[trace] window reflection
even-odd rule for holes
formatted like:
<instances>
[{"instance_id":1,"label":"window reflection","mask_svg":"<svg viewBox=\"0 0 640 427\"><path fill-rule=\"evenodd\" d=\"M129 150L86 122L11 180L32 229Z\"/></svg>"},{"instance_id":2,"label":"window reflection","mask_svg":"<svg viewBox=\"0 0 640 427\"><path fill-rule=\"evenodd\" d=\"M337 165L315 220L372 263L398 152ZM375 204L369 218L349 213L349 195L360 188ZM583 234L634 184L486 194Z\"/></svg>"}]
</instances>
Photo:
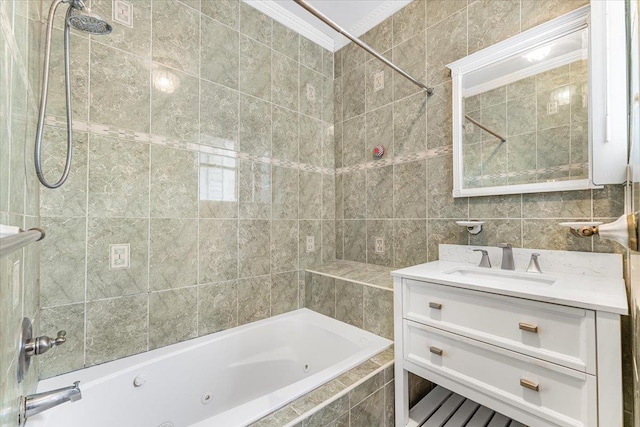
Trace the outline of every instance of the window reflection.
<instances>
[{"instance_id":1,"label":"window reflection","mask_svg":"<svg viewBox=\"0 0 640 427\"><path fill-rule=\"evenodd\" d=\"M237 160L235 157L207 154L200 154L200 201L215 201L234 202L237 200L236 193L237 171Z\"/></svg>"}]
</instances>

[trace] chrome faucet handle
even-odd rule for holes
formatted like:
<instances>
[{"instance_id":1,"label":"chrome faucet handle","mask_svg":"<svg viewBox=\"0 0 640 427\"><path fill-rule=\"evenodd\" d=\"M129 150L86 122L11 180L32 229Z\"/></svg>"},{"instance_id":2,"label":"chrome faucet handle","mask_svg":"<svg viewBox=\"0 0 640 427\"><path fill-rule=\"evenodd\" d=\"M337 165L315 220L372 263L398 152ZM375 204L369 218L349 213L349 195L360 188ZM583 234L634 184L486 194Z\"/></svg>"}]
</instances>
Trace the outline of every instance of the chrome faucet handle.
<instances>
[{"instance_id":1,"label":"chrome faucet handle","mask_svg":"<svg viewBox=\"0 0 640 427\"><path fill-rule=\"evenodd\" d=\"M512 244L506 243L500 243L496 246L503 249L506 248L511 249L513 247Z\"/></svg>"},{"instance_id":2,"label":"chrome faucet handle","mask_svg":"<svg viewBox=\"0 0 640 427\"><path fill-rule=\"evenodd\" d=\"M46 353L49 350L66 342L66 330L60 330L57 334L56 338L54 339L47 336L41 336L36 338L32 338L26 341L25 346L25 353L27 357L29 357Z\"/></svg>"},{"instance_id":3,"label":"chrome faucet handle","mask_svg":"<svg viewBox=\"0 0 640 427\"><path fill-rule=\"evenodd\" d=\"M538 253L533 253L531 256L530 262L526 272L531 273L536 273L541 274L542 272L539 264L538 259L541 255Z\"/></svg>"},{"instance_id":4,"label":"chrome faucet handle","mask_svg":"<svg viewBox=\"0 0 640 427\"><path fill-rule=\"evenodd\" d=\"M489 256L488 251L483 249L473 249L473 251L480 252L482 253L482 257L480 262L478 266L481 267L487 268L491 268L491 264Z\"/></svg>"},{"instance_id":5,"label":"chrome faucet handle","mask_svg":"<svg viewBox=\"0 0 640 427\"><path fill-rule=\"evenodd\" d=\"M506 243L500 243L496 246L503 249L503 253L501 265L501 269L506 270L515 270L515 264L513 255L512 244Z\"/></svg>"}]
</instances>

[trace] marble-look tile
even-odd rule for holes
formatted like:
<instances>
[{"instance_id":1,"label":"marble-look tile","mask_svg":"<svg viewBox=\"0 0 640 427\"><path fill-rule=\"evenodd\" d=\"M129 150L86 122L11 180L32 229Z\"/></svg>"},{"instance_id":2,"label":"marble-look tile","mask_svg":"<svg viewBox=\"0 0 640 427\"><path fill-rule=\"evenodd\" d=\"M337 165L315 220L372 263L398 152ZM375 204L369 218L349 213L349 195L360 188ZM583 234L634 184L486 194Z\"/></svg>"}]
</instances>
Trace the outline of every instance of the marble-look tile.
<instances>
[{"instance_id":1,"label":"marble-look tile","mask_svg":"<svg viewBox=\"0 0 640 427\"><path fill-rule=\"evenodd\" d=\"M344 259L344 221L340 220L335 220L336 246L336 259L340 260Z\"/></svg>"},{"instance_id":2,"label":"marble-look tile","mask_svg":"<svg viewBox=\"0 0 640 427\"><path fill-rule=\"evenodd\" d=\"M323 96L324 80L321 74L307 67L301 66L300 69L299 94L300 110L301 113L317 119L322 119L323 109Z\"/></svg>"},{"instance_id":3,"label":"marble-look tile","mask_svg":"<svg viewBox=\"0 0 640 427\"><path fill-rule=\"evenodd\" d=\"M148 235L149 219L132 219L90 218L88 222L87 241L87 301L147 292L148 288ZM125 269L110 269L109 262L110 244L130 244L130 267Z\"/></svg>"},{"instance_id":4,"label":"marble-look tile","mask_svg":"<svg viewBox=\"0 0 640 427\"><path fill-rule=\"evenodd\" d=\"M48 238L41 243L40 262L40 307L48 307L84 301L85 291L84 287L85 277L84 271L85 261L86 218L55 218L41 217L41 226L46 232Z\"/></svg>"},{"instance_id":5,"label":"marble-look tile","mask_svg":"<svg viewBox=\"0 0 640 427\"><path fill-rule=\"evenodd\" d=\"M408 389L409 404L411 408L420 401L435 386L431 382L419 376L409 372L408 379Z\"/></svg>"},{"instance_id":6,"label":"marble-look tile","mask_svg":"<svg viewBox=\"0 0 640 427\"><path fill-rule=\"evenodd\" d=\"M335 175L322 175L322 219L329 220L335 219L336 203L335 195L336 183Z\"/></svg>"},{"instance_id":7,"label":"marble-look tile","mask_svg":"<svg viewBox=\"0 0 640 427\"><path fill-rule=\"evenodd\" d=\"M351 42L341 49L342 55L342 64L343 62L342 71L343 75L347 73L357 67L365 63L367 57L367 53L363 49Z\"/></svg>"},{"instance_id":8,"label":"marble-look tile","mask_svg":"<svg viewBox=\"0 0 640 427\"><path fill-rule=\"evenodd\" d=\"M311 279L307 286L305 297L307 302L306 307L319 313L335 318L336 312L336 280L332 278L323 275L311 274Z\"/></svg>"},{"instance_id":9,"label":"marble-look tile","mask_svg":"<svg viewBox=\"0 0 640 427\"><path fill-rule=\"evenodd\" d=\"M366 228L367 232L367 263L389 266L392 266L394 259L394 247L393 224L393 220L367 220ZM382 238L384 243L384 250L380 253L376 251L376 239Z\"/></svg>"},{"instance_id":10,"label":"marble-look tile","mask_svg":"<svg viewBox=\"0 0 640 427\"><path fill-rule=\"evenodd\" d=\"M481 233L477 235L469 235L469 242L471 245L488 246L495 246L503 242L507 242L511 244L515 247L522 247L522 229L521 231L522 221L518 219L507 219L505 220L498 219L494 220L486 220Z\"/></svg>"},{"instance_id":11,"label":"marble-look tile","mask_svg":"<svg viewBox=\"0 0 640 427\"><path fill-rule=\"evenodd\" d=\"M270 17L244 2L241 2L240 9L240 31L244 34L268 46L271 46L272 40L272 25L273 21Z\"/></svg>"},{"instance_id":12,"label":"marble-look tile","mask_svg":"<svg viewBox=\"0 0 640 427\"><path fill-rule=\"evenodd\" d=\"M393 63L404 70L412 76L420 81L426 81L427 62L426 59L426 38L424 32L416 33L412 38L406 40L394 47L392 53ZM423 93L423 90L399 74L393 74L393 91L395 101L416 93Z\"/></svg>"},{"instance_id":13,"label":"marble-look tile","mask_svg":"<svg viewBox=\"0 0 640 427\"><path fill-rule=\"evenodd\" d=\"M333 78L334 72L334 52L324 49L323 50L323 58L322 56L323 63L322 70L322 74L330 80L334 79Z\"/></svg>"},{"instance_id":14,"label":"marble-look tile","mask_svg":"<svg viewBox=\"0 0 640 427\"><path fill-rule=\"evenodd\" d=\"M521 31L524 31L549 20L562 15L587 4L589 4L589 0L522 0L521 5L521 12L522 26Z\"/></svg>"},{"instance_id":15,"label":"marble-look tile","mask_svg":"<svg viewBox=\"0 0 640 427\"><path fill-rule=\"evenodd\" d=\"M429 28L443 20L445 18L455 13L461 9L466 8L467 4L467 0L426 0L426 27Z\"/></svg>"},{"instance_id":16,"label":"marble-look tile","mask_svg":"<svg viewBox=\"0 0 640 427\"><path fill-rule=\"evenodd\" d=\"M299 115L294 111L278 107L274 105L272 108L272 156L277 159L292 161L298 161L298 143L299 145L298 121Z\"/></svg>"},{"instance_id":17,"label":"marble-look tile","mask_svg":"<svg viewBox=\"0 0 640 427\"><path fill-rule=\"evenodd\" d=\"M322 81L323 88L322 89L322 118L325 122L332 123L334 119L334 83L332 79L324 77Z\"/></svg>"},{"instance_id":18,"label":"marble-look tile","mask_svg":"<svg viewBox=\"0 0 640 427\"><path fill-rule=\"evenodd\" d=\"M507 136L516 135L536 131L536 123L534 119L536 112L536 99L534 95L533 95L515 99L507 101Z\"/></svg>"},{"instance_id":19,"label":"marble-look tile","mask_svg":"<svg viewBox=\"0 0 640 427\"><path fill-rule=\"evenodd\" d=\"M273 23L273 41L272 46L274 50L287 56L297 62L299 57L299 34L295 31L274 20Z\"/></svg>"},{"instance_id":20,"label":"marble-look tile","mask_svg":"<svg viewBox=\"0 0 640 427\"><path fill-rule=\"evenodd\" d=\"M395 424L395 384L393 381L385 385L384 389L385 413L385 427L393 427Z\"/></svg>"},{"instance_id":21,"label":"marble-look tile","mask_svg":"<svg viewBox=\"0 0 640 427\"><path fill-rule=\"evenodd\" d=\"M136 1L134 7L135 24L132 28L124 25L113 25L113 31L108 36L100 36L100 42L137 55L143 57L149 57L151 49L151 18L152 0L143 0L141 1ZM113 2L108 0L93 0L91 3L91 11L103 17L111 18L113 15Z\"/></svg>"},{"instance_id":22,"label":"marble-look tile","mask_svg":"<svg viewBox=\"0 0 640 427\"><path fill-rule=\"evenodd\" d=\"M343 255L345 260L348 260L360 262L366 262L366 221L362 220L346 220L344 223L344 251Z\"/></svg>"},{"instance_id":23,"label":"marble-look tile","mask_svg":"<svg viewBox=\"0 0 640 427\"><path fill-rule=\"evenodd\" d=\"M308 39L304 37L300 37L300 64L313 70L321 74L323 70L323 50L321 46Z\"/></svg>"},{"instance_id":24,"label":"marble-look tile","mask_svg":"<svg viewBox=\"0 0 640 427\"><path fill-rule=\"evenodd\" d=\"M361 115L365 112L365 66L363 64L358 67L345 73L343 77L343 89L342 93L343 105L343 114L345 120Z\"/></svg>"},{"instance_id":25,"label":"marble-look tile","mask_svg":"<svg viewBox=\"0 0 640 427\"><path fill-rule=\"evenodd\" d=\"M425 94L420 93L396 102L394 105L394 118L393 122L394 136L394 155L398 156L412 154L425 151L427 140L426 134L427 130L426 122L427 106L428 101Z\"/></svg>"},{"instance_id":26,"label":"marble-look tile","mask_svg":"<svg viewBox=\"0 0 640 427\"><path fill-rule=\"evenodd\" d=\"M149 111L150 99L150 84L149 61L97 43L91 43L91 52L90 117L93 122L115 127L128 129L143 132L149 132L150 115Z\"/></svg>"},{"instance_id":27,"label":"marble-look tile","mask_svg":"<svg viewBox=\"0 0 640 427\"><path fill-rule=\"evenodd\" d=\"M90 216L111 217L145 217L149 215L149 145L128 140L91 135L89 150L89 195L88 212Z\"/></svg>"},{"instance_id":28,"label":"marble-look tile","mask_svg":"<svg viewBox=\"0 0 640 427\"><path fill-rule=\"evenodd\" d=\"M394 166L393 174L394 218L426 218L426 161L423 160Z\"/></svg>"},{"instance_id":29,"label":"marble-look tile","mask_svg":"<svg viewBox=\"0 0 640 427\"><path fill-rule=\"evenodd\" d=\"M303 421L302 427L332 427L336 425L334 421L339 417L343 417L346 413L347 417L349 413L349 396L345 394L329 403Z\"/></svg>"},{"instance_id":30,"label":"marble-look tile","mask_svg":"<svg viewBox=\"0 0 640 427\"><path fill-rule=\"evenodd\" d=\"M208 285L198 286L198 299L197 303L198 315L198 332L199 336L205 335L234 327L238 325L237 316L238 307L237 288L237 281L229 281Z\"/></svg>"},{"instance_id":31,"label":"marble-look tile","mask_svg":"<svg viewBox=\"0 0 640 427\"><path fill-rule=\"evenodd\" d=\"M149 349L153 349L165 346L193 338L197 337L197 311L193 309L197 303L197 287L178 289L158 292L154 292L149 295Z\"/></svg>"},{"instance_id":32,"label":"marble-look tile","mask_svg":"<svg viewBox=\"0 0 640 427\"><path fill-rule=\"evenodd\" d=\"M153 85L151 95L151 132L156 135L191 143L197 143L199 139L199 82L197 78L184 73L154 64L152 74ZM165 84L166 80L173 82ZM168 110L172 114L167 114Z\"/></svg>"},{"instance_id":33,"label":"marble-look tile","mask_svg":"<svg viewBox=\"0 0 640 427\"><path fill-rule=\"evenodd\" d=\"M240 100L239 144L241 151L258 156L270 156L271 152L271 134L272 130L271 117L271 106L268 102L244 95L241 95Z\"/></svg>"},{"instance_id":34,"label":"marble-look tile","mask_svg":"<svg viewBox=\"0 0 640 427\"><path fill-rule=\"evenodd\" d=\"M369 396L379 389L384 385L384 371L380 370L380 371L360 384L354 389L349 392L349 398L351 407L355 406L362 402L365 398Z\"/></svg>"},{"instance_id":35,"label":"marble-look tile","mask_svg":"<svg viewBox=\"0 0 640 427\"><path fill-rule=\"evenodd\" d=\"M435 92L427 101L427 149L451 146L452 136L452 107L451 103L452 97L451 81L435 87Z\"/></svg>"},{"instance_id":36,"label":"marble-look tile","mask_svg":"<svg viewBox=\"0 0 640 427\"><path fill-rule=\"evenodd\" d=\"M522 218L522 195L517 195L505 195L481 197L473 197L469 199L469 217L473 219L504 218Z\"/></svg>"},{"instance_id":37,"label":"marble-look tile","mask_svg":"<svg viewBox=\"0 0 640 427\"><path fill-rule=\"evenodd\" d=\"M238 136L238 125L239 95L237 91L218 85L209 82L205 80L200 80L200 144L233 150L238 148L237 144Z\"/></svg>"},{"instance_id":38,"label":"marble-look tile","mask_svg":"<svg viewBox=\"0 0 640 427\"><path fill-rule=\"evenodd\" d=\"M264 276L245 279L238 281L238 324L241 325L263 319L269 317L270 313L270 297L271 281L270 276Z\"/></svg>"},{"instance_id":39,"label":"marble-look tile","mask_svg":"<svg viewBox=\"0 0 640 427\"><path fill-rule=\"evenodd\" d=\"M199 168L199 212L200 218L233 218L237 217L238 211L238 162L237 158L216 155L212 154L200 153Z\"/></svg>"},{"instance_id":40,"label":"marble-look tile","mask_svg":"<svg viewBox=\"0 0 640 427\"><path fill-rule=\"evenodd\" d=\"M424 263L428 262L427 235L427 224L426 220L396 220L393 222L394 252L394 266L400 268Z\"/></svg>"},{"instance_id":41,"label":"marble-look tile","mask_svg":"<svg viewBox=\"0 0 640 427\"><path fill-rule=\"evenodd\" d=\"M236 279L238 276L238 225L236 220L209 220L205 219L200 221L199 230L199 280L201 284Z\"/></svg>"},{"instance_id":42,"label":"marble-look tile","mask_svg":"<svg viewBox=\"0 0 640 427\"><path fill-rule=\"evenodd\" d=\"M336 234L335 221L331 220L324 220L321 225L322 231L322 240L321 242L322 246L321 250L322 254L322 263L325 263L335 261L336 257Z\"/></svg>"},{"instance_id":43,"label":"marble-look tile","mask_svg":"<svg viewBox=\"0 0 640 427\"><path fill-rule=\"evenodd\" d=\"M272 219L298 219L298 170L274 166L272 168Z\"/></svg>"},{"instance_id":44,"label":"marble-look tile","mask_svg":"<svg viewBox=\"0 0 640 427\"><path fill-rule=\"evenodd\" d=\"M336 280L335 284L336 290L336 309L335 318L343 322L350 324L359 328L363 328L363 289L364 285L341 280Z\"/></svg>"},{"instance_id":45,"label":"marble-look tile","mask_svg":"<svg viewBox=\"0 0 640 427\"><path fill-rule=\"evenodd\" d=\"M84 368L84 303L41 309L39 328L44 333L54 334L59 330L63 330L67 331L67 340L64 346L58 348L54 351L42 355L39 365L39 376L43 379L79 369Z\"/></svg>"},{"instance_id":46,"label":"marble-look tile","mask_svg":"<svg viewBox=\"0 0 640 427\"><path fill-rule=\"evenodd\" d=\"M169 217L196 218L198 211L198 169L197 165L198 157L197 153L191 151L177 150L167 147L151 145L151 177L150 198L151 202L150 213L152 217Z\"/></svg>"},{"instance_id":47,"label":"marble-look tile","mask_svg":"<svg viewBox=\"0 0 640 427\"><path fill-rule=\"evenodd\" d=\"M300 220L299 225L299 268L304 269L320 265L322 264L322 244L321 221L317 220ZM306 239L310 236L314 238L315 246L315 250L310 252L306 252Z\"/></svg>"},{"instance_id":48,"label":"marble-look tile","mask_svg":"<svg viewBox=\"0 0 640 427\"><path fill-rule=\"evenodd\" d=\"M360 116L350 120L346 120L343 124L343 135L342 162L344 167L357 165L365 162L365 136L368 129L365 125L365 116ZM366 138L370 138L368 134Z\"/></svg>"},{"instance_id":49,"label":"marble-look tile","mask_svg":"<svg viewBox=\"0 0 640 427\"><path fill-rule=\"evenodd\" d=\"M382 145L385 150L387 155L392 155L394 152L394 127L389 125L393 122L393 105L387 105L383 107L366 113L366 145L364 151L365 160L369 161L379 159L373 156L373 151L377 146ZM352 120L357 121L360 117Z\"/></svg>"},{"instance_id":50,"label":"marble-look tile","mask_svg":"<svg viewBox=\"0 0 640 427\"><path fill-rule=\"evenodd\" d=\"M553 250L562 250L590 252L592 247L592 239L588 238L576 238L567 232L566 227L561 227L558 223L558 219L525 219L523 222L523 247L528 248L543 248ZM588 218L567 218L566 221L586 221L590 219Z\"/></svg>"},{"instance_id":51,"label":"marble-look tile","mask_svg":"<svg viewBox=\"0 0 640 427\"><path fill-rule=\"evenodd\" d=\"M298 109L298 91L299 65L295 60L284 55L276 53L272 54L271 71L271 97L274 103L295 111ZM252 78L252 76L247 77Z\"/></svg>"},{"instance_id":52,"label":"marble-look tile","mask_svg":"<svg viewBox=\"0 0 640 427\"><path fill-rule=\"evenodd\" d=\"M294 220L275 220L271 221L271 234L277 237L271 240L271 273L281 272L298 270L298 223Z\"/></svg>"},{"instance_id":53,"label":"marble-look tile","mask_svg":"<svg viewBox=\"0 0 640 427\"><path fill-rule=\"evenodd\" d=\"M182 3L198 11L202 10L201 9L201 0L178 0Z\"/></svg>"},{"instance_id":54,"label":"marble-look tile","mask_svg":"<svg viewBox=\"0 0 640 427\"><path fill-rule=\"evenodd\" d=\"M366 98L366 110L370 111L393 102L393 70L375 58L374 60L366 62L366 80L365 84ZM374 90L374 82L376 78L381 72L383 76L383 89ZM385 55L390 57L390 51Z\"/></svg>"},{"instance_id":55,"label":"marble-look tile","mask_svg":"<svg viewBox=\"0 0 640 427\"><path fill-rule=\"evenodd\" d=\"M409 39L415 35L423 31L425 27L425 0L417 0L412 2L393 15L393 41L395 45L397 45Z\"/></svg>"},{"instance_id":56,"label":"marble-look tile","mask_svg":"<svg viewBox=\"0 0 640 427\"><path fill-rule=\"evenodd\" d=\"M343 86L344 84L342 76L334 80L334 123L337 124L342 122L344 117L343 110L344 112L343 103L344 99Z\"/></svg>"},{"instance_id":57,"label":"marble-look tile","mask_svg":"<svg viewBox=\"0 0 640 427\"><path fill-rule=\"evenodd\" d=\"M196 219L151 219L150 230L149 286L150 290L161 290L197 285L198 251L198 223Z\"/></svg>"},{"instance_id":58,"label":"marble-look tile","mask_svg":"<svg viewBox=\"0 0 640 427\"><path fill-rule=\"evenodd\" d=\"M249 425L249 427L278 427L286 425L295 419L299 417L299 414L293 409L289 406L286 406ZM298 426L302 427L301 422Z\"/></svg>"},{"instance_id":59,"label":"marble-look tile","mask_svg":"<svg viewBox=\"0 0 640 427\"><path fill-rule=\"evenodd\" d=\"M479 0L470 4L468 11L469 53L473 53L517 34L520 30L520 0L504 0L499 2L495 2L488 0Z\"/></svg>"},{"instance_id":60,"label":"marble-look tile","mask_svg":"<svg viewBox=\"0 0 640 427\"><path fill-rule=\"evenodd\" d=\"M88 135L83 132L74 131L74 141L72 165L68 178L64 185L54 191L48 191L43 188L40 192L40 214L44 216L82 216L86 215L87 191L87 169L88 147ZM61 175L64 165L66 153L66 130L50 127L45 127L42 143L42 167L45 174L45 178L51 182L57 181ZM8 179L1 181L8 183Z\"/></svg>"},{"instance_id":61,"label":"marble-look tile","mask_svg":"<svg viewBox=\"0 0 640 427\"><path fill-rule=\"evenodd\" d=\"M199 58L198 54L200 38L199 30L200 24L200 13L173 0L154 2L152 25L152 55L153 61L198 76Z\"/></svg>"},{"instance_id":62,"label":"marble-look tile","mask_svg":"<svg viewBox=\"0 0 640 427\"><path fill-rule=\"evenodd\" d=\"M147 330L148 324L147 295L135 295L126 297L90 302L86 303L86 356L85 365L91 366L142 352L147 350Z\"/></svg>"},{"instance_id":63,"label":"marble-look tile","mask_svg":"<svg viewBox=\"0 0 640 427\"><path fill-rule=\"evenodd\" d=\"M538 131L562 126L566 126L570 124L571 116L571 104L569 103L558 102L558 98L563 99L566 93L570 93L570 86L564 86L559 88L540 92L537 93L537 127ZM557 112L550 112L548 104L551 103L557 103Z\"/></svg>"},{"instance_id":64,"label":"marble-look tile","mask_svg":"<svg viewBox=\"0 0 640 427\"><path fill-rule=\"evenodd\" d=\"M219 23L212 19L203 16L201 20L201 38L203 42L200 51L200 77L211 81L234 89L238 89L239 51L239 33L233 29ZM205 4L208 8L213 3L221 5L228 0L217 1L206 1ZM239 7L238 0L233 2ZM202 8L204 13L205 7Z\"/></svg>"},{"instance_id":65,"label":"marble-look tile","mask_svg":"<svg viewBox=\"0 0 640 427\"><path fill-rule=\"evenodd\" d=\"M287 272L288 273L274 274L271 277L271 316L273 316L298 309L298 275L297 271Z\"/></svg>"},{"instance_id":66,"label":"marble-look tile","mask_svg":"<svg viewBox=\"0 0 640 427\"><path fill-rule=\"evenodd\" d=\"M461 227L455 223L455 219L438 220L436 219L427 219L427 225L428 229L427 234L428 262L439 260L438 247L439 244L444 243L464 245L468 245L468 233L465 228Z\"/></svg>"},{"instance_id":67,"label":"marble-look tile","mask_svg":"<svg viewBox=\"0 0 640 427\"><path fill-rule=\"evenodd\" d=\"M624 214L624 185L605 185L604 189L596 189L592 190L593 206L593 216L603 218L616 218Z\"/></svg>"},{"instance_id":68,"label":"marble-look tile","mask_svg":"<svg viewBox=\"0 0 640 427\"><path fill-rule=\"evenodd\" d=\"M299 117L299 163L308 164L316 166L322 166L323 157L322 154L323 132L323 122L314 118L301 114Z\"/></svg>"},{"instance_id":69,"label":"marble-look tile","mask_svg":"<svg viewBox=\"0 0 640 427\"><path fill-rule=\"evenodd\" d=\"M366 170L359 170L342 175L344 196L343 197L344 211L344 218L347 219L366 218L366 202L367 198L365 185L366 179Z\"/></svg>"},{"instance_id":70,"label":"marble-look tile","mask_svg":"<svg viewBox=\"0 0 640 427\"><path fill-rule=\"evenodd\" d=\"M428 208L428 218L466 218L468 214L468 199L464 198L452 198L453 180L452 164L453 160L451 155L445 155L427 159L427 186Z\"/></svg>"},{"instance_id":71,"label":"marble-look tile","mask_svg":"<svg viewBox=\"0 0 640 427\"><path fill-rule=\"evenodd\" d=\"M570 191L546 193L534 194L523 194L523 217L528 218L591 218L591 190L583 190L581 191Z\"/></svg>"},{"instance_id":72,"label":"marble-look tile","mask_svg":"<svg viewBox=\"0 0 640 427\"><path fill-rule=\"evenodd\" d=\"M240 39L240 58L239 65L240 69L239 76L239 88L241 92L269 101L271 98L271 49L264 45L248 37L242 35ZM250 6L245 6L252 9Z\"/></svg>"},{"instance_id":73,"label":"marble-look tile","mask_svg":"<svg viewBox=\"0 0 640 427\"><path fill-rule=\"evenodd\" d=\"M205 0L201 2L201 9L202 13L230 27L237 29L239 28L239 20L240 0L217 0L213 1L209 0Z\"/></svg>"},{"instance_id":74,"label":"marble-look tile","mask_svg":"<svg viewBox=\"0 0 640 427\"><path fill-rule=\"evenodd\" d=\"M245 218L266 219L270 218L271 212L271 166L267 164L255 162L248 160L240 160L239 177L239 218Z\"/></svg>"},{"instance_id":75,"label":"marble-look tile","mask_svg":"<svg viewBox=\"0 0 640 427\"><path fill-rule=\"evenodd\" d=\"M334 53L334 79L337 79L341 77L343 72L343 60L345 49L346 48L342 48Z\"/></svg>"},{"instance_id":76,"label":"marble-look tile","mask_svg":"<svg viewBox=\"0 0 640 427\"><path fill-rule=\"evenodd\" d=\"M509 172L520 172L536 169L536 133L532 133L515 136L510 137L508 143L509 156L508 163L508 168ZM522 176L510 177L509 184L520 184L534 182L536 178L534 175L520 175Z\"/></svg>"},{"instance_id":77,"label":"marble-look tile","mask_svg":"<svg viewBox=\"0 0 640 427\"><path fill-rule=\"evenodd\" d=\"M428 66L427 75L427 80L430 85L437 85L450 79L450 71L446 65L467 55L467 14L465 8L432 26L428 30L426 34L427 53L426 58ZM445 3L454 3L449 0Z\"/></svg>"},{"instance_id":78,"label":"marble-look tile","mask_svg":"<svg viewBox=\"0 0 640 427\"><path fill-rule=\"evenodd\" d=\"M382 22L371 29L361 37L362 40L379 52L388 52L393 46L393 31L394 17L389 17ZM399 31L403 30L406 26L399 22L397 26ZM371 57L366 58L370 59Z\"/></svg>"},{"instance_id":79,"label":"marble-look tile","mask_svg":"<svg viewBox=\"0 0 640 427\"><path fill-rule=\"evenodd\" d=\"M264 275L270 273L270 223L266 220L240 220L238 241L239 249L238 255L239 261L239 277L251 277Z\"/></svg>"},{"instance_id":80,"label":"marble-look tile","mask_svg":"<svg viewBox=\"0 0 640 427\"><path fill-rule=\"evenodd\" d=\"M384 167L374 168L366 170L366 191L367 195L366 206L366 218L370 219L377 218L393 218L393 172L394 166L386 166Z\"/></svg>"},{"instance_id":81,"label":"marble-look tile","mask_svg":"<svg viewBox=\"0 0 640 427\"><path fill-rule=\"evenodd\" d=\"M381 389L376 392L359 404L351 409L351 425L358 426L380 427L384 427L384 390Z\"/></svg>"},{"instance_id":82,"label":"marble-look tile","mask_svg":"<svg viewBox=\"0 0 640 427\"><path fill-rule=\"evenodd\" d=\"M299 176L299 219L320 219L322 212L322 174L313 172L300 171Z\"/></svg>"}]
</instances>

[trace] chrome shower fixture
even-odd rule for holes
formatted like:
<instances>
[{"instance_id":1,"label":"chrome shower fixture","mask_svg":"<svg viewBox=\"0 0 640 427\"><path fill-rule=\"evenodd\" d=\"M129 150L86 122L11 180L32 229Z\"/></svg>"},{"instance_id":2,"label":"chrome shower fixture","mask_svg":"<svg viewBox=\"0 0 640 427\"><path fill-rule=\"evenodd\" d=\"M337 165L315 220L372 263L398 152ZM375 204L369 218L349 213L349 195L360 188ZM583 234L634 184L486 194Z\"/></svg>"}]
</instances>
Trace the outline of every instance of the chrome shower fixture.
<instances>
[{"instance_id":1,"label":"chrome shower fixture","mask_svg":"<svg viewBox=\"0 0 640 427\"><path fill-rule=\"evenodd\" d=\"M111 33L112 26L99 16L94 14L87 8L82 0L54 0L50 7L48 16L45 49L44 68L40 100L38 122L35 142L34 157L35 168L38 179L45 187L52 189L60 187L68 179L72 157L73 138L72 129L72 109L71 102L69 45L70 27L95 35L105 35ZM64 62L67 133L67 150L64 170L59 180L52 184L47 181L42 171L41 157L43 130L47 103L50 62L51 41L55 14L58 7L62 3L70 3L65 16L64 33Z\"/></svg>"}]
</instances>

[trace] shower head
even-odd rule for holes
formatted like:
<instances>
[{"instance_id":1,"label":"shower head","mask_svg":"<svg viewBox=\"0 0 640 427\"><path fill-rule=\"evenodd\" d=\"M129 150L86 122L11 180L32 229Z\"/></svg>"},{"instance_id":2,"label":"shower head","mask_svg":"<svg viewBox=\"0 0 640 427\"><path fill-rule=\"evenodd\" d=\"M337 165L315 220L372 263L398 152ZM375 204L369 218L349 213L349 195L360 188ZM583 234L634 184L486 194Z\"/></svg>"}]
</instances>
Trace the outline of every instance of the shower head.
<instances>
[{"instance_id":1,"label":"shower head","mask_svg":"<svg viewBox=\"0 0 640 427\"><path fill-rule=\"evenodd\" d=\"M95 35L106 35L112 33L112 26L99 16L93 13L81 2L73 2L68 15L68 21L69 25L78 30Z\"/></svg>"}]
</instances>

